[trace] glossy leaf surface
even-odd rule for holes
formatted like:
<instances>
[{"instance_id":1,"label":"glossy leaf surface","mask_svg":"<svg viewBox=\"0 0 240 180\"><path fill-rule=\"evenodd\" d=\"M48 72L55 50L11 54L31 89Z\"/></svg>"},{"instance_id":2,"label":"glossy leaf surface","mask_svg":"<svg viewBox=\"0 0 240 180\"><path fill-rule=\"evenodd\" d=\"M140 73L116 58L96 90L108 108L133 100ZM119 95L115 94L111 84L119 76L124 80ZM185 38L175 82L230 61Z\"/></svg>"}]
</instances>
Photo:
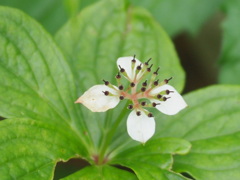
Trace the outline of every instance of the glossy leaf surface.
<instances>
[{"instance_id":1,"label":"glossy leaf surface","mask_svg":"<svg viewBox=\"0 0 240 180\"><path fill-rule=\"evenodd\" d=\"M240 139L239 135L240 131L239 121L240 111L239 103L240 101L240 86L228 86L220 85L218 86L214 86L193 92L184 97L188 103L189 107L183 112L171 118L162 119L158 136L165 136L180 137L189 140L192 144L192 149L189 154L182 156L176 156L175 160L174 169L181 172L187 172L197 179L202 180L209 179L213 180L236 179L240 179L240 165L239 161L240 147L239 143Z\"/></svg>"}]
</instances>

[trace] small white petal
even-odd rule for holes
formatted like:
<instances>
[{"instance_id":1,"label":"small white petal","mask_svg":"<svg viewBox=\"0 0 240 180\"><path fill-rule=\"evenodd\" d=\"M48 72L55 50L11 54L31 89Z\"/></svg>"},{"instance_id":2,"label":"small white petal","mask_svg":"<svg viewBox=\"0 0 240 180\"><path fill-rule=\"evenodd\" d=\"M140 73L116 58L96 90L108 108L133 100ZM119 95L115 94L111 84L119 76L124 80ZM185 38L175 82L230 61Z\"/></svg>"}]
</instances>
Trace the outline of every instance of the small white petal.
<instances>
[{"instance_id":1,"label":"small white petal","mask_svg":"<svg viewBox=\"0 0 240 180\"><path fill-rule=\"evenodd\" d=\"M136 115L136 111L134 109L129 115L127 121L127 130L130 137L135 140L140 142L144 143L152 137L155 131L155 121L153 117L148 117L145 113L141 111L141 115L139 116Z\"/></svg>"},{"instance_id":2,"label":"small white petal","mask_svg":"<svg viewBox=\"0 0 240 180\"><path fill-rule=\"evenodd\" d=\"M130 81L133 81L134 79L136 67L140 65L142 63L137 59L135 58L136 61L134 69L132 71L132 61L134 57L130 56L128 57L122 57L118 58L117 63L118 68L120 69L119 66L120 64L121 68L124 68L127 75L130 79Z\"/></svg>"},{"instance_id":3,"label":"small white petal","mask_svg":"<svg viewBox=\"0 0 240 180\"><path fill-rule=\"evenodd\" d=\"M176 90L176 89L169 85L164 85L153 89L150 93L150 95L156 95L163 91L167 90L172 91L174 91L169 94L170 95L166 95L166 97L171 97L165 101L159 101L155 99L150 99L151 102L160 103L160 105L157 105L156 108L163 113L168 115L172 115L176 114L180 111L186 107L187 107L187 105L185 101L182 97Z\"/></svg>"},{"instance_id":4,"label":"small white petal","mask_svg":"<svg viewBox=\"0 0 240 180\"><path fill-rule=\"evenodd\" d=\"M120 101L118 96L113 96L109 95L109 96L104 95L103 91L108 91L112 94L117 95L117 91L105 85L95 85L86 91L75 103L81 103L89 109L94 112L103 112L107 111L107 110L115 107L119 102Z\"/></svg>"}]
</instances>

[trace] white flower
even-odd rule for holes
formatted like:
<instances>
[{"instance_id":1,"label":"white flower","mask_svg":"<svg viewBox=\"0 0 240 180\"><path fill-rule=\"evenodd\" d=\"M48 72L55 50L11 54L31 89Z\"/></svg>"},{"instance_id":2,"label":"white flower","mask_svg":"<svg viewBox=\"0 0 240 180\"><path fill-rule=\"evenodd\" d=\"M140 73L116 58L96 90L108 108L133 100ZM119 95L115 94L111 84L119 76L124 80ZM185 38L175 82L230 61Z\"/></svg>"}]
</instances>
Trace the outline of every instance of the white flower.
<instances>
[{"instance_id":1,"label":"white flower","mask_svg":"<svg viewBox=\"0 0 240 180\"><path fill-rule=\"evenodd\" d=\"M127 121L127 131L131 138L137 141L144 143L152 137L155 131L155 121L153 115L145 108L152 107L157 109L163 113L169 115L173 115L184 109L187 105L182 96L171 86L167 83L173 78L166 79L160 82L157 78L159 67L155 72L151 73L152 64L150 65L149 63L151 59L144 63L141 63L137 58L130 56L132 57L122 57L117 60L117 64L119 71L116 77L118 84L118 88L107 81L103 80L105 85L96 85L92 87L83 94L75 103L81 103L89 109L94 112L104 112L117 106L120 100L127 99L131 100L133 102L127 107L133 111L129 115ZM129 87L124 87L122 81L123 80L122 76L129 81ZM151 102L147 102L147 100Z\"/></svg>"}]
</instances>

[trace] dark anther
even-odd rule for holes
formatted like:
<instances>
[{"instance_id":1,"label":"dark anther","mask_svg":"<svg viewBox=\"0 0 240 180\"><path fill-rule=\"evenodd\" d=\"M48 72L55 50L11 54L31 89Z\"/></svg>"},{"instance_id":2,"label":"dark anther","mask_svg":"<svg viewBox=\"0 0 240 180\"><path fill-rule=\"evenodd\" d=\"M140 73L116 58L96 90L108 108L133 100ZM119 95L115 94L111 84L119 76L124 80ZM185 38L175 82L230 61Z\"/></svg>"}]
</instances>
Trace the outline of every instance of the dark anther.
<instances>
[{"instance_id":1,"label":"dark anther","mask_svg":"<svg viewBox=\"0 0 240 180\"><path fill-rule=\"evenodd\" d=\"M175 91L166 90L166 93L167 95L174 92Z\"/></svg>"},{"instance_id":2,"label":"dark anther","mask_svg":"<svg viewBox=\"0 0 240 180\"><path fill-rule=\"evenodd\" d=\"M123 85L121 85L117 88L119 88L119 90L123 90L124 89Z\"/></svg>"},{"instance_id":3,"label":"dark anther","mask_svg":"<svg viewBox=\"0 0 240 180\"><path fill-rule=\"evenodd\" d=\"M134 85L136 84L132 82L130 85L132 87L136 86Z\"/></svg>"},{"instance_id":4,"label":"dark anther","mask_svg":"<svg viewBox=\"0 0 240 180\"><path fill-rule=\"evenodd\" d=\"M124 71L126 70L119 65L120 71L122 73L126 72Z\"/></svg>"},{"instance_id":5,"label":"dark anther","mask_svg":"<svg viewBox=\"0 0 240 180\"><path fill-rule=\"evenodd\" d=\"M153 65L152 63L151 66L146 69L148 70L146 71L151 72L151 69Z\"/></svg>"},{"instance_id":6,"label":"dark anther","mask_svg":"<svg viewBox=\"0 0 240 180\"><path fill-rule=\"evenodd\" d=\"M142 92L145 92L146 90L145 86L144 88L143 86L141 89Z\"/></svg>"},{"instance_id":7,"label":"dark anther","mask_svg":"<svg viewBox=\"0 0 240 180\"><path fill-rule=\"evenodd\" d=\"M146 102L144 101L140 103L142 104L140 105L145 106L146 104Z\"/></svg>"},{"instance_id":8,"label":"dark anther","mask_svg":"<svg viewBox=\"0 0 240 180\"><path fill-rule=\"evenodd\" d=\"M153 82L155 83L153 83L156 87L158 85L159 81L159 79Z\"/></svg>"},{"instance_id":9,"label":"dark anther","mask_svg":"<svg viewBox=\"0 0 240 180\"><path fill-rule=\"evenodd\" d=\"M150 58L146 63L145 61L145 65L147 65L148 66L150 61L151 61L152 58Z\"/></svg>"},{"instance_id":10,"label":"dark anther","mask_svg":"<svg viewBox=\"0 0 240 180\"><path fill-rule=\"evenodd\" d=\"M137 70L141 71L140 70L142 69L141 65L142 65L141 63L138 67L137 65Z\"/></svg>"},{"instance_id":11,"label":"dark anther","mask_svg":"<svg viewBox=\"0 0 240 180\"><path fill-rule=\"evenodd\" d=\"M171 97L163 97L163 101L165 101Z\"/></svg>"},{"instance_id":12,"label":"dark anther","mask_svg":"<svg viewBox=\"0 0 240 180\"><path fill-rule=\"evenodd\" d=\"M162 95L158 94L157 97L158 99L162 98Z\"/></svg>"},{"instance_id":13,"label":"dark anther","mask_svg":"<svg viewBox=\"0 0 240 180\"><path fill-rule=\"evenodd\" d=\"M155 107L158 105L160 105L160 103L156 103L154 102L153 101L152 106Z\"/></svg>"},{"instance_id":14,"label":"dark anther","mask_svg":"<svg viewBox=\"0 0 240 180\"><path fill-rule=\"evenodd\" d=\"M118 72L118 73L116 76L115 75L116 79L120 79L121 77L120 73Z\"/></svg>"},{"instance_id":15,"label":"dark anther","mask_svg":"<svg viewBox=\"0 0 240 180\"><path fill-rule=\"evenodd\" d=\"M166 79L163 81L167 84L172 78L171 76L169 79Z\"/></svg>"},{"instance_id":16,"label":"dark anther","mask_svg":"<svg viewBox=\"0 0 240 180\"><path fill-rule=\"evenodd\" d=\"M135 55L134 54L132 61L132 63L136 63L135 57L137 56Z\"/></svg>"},{"instance_id":17,"label":"dark anther","mask_svg":"<svg viewBox=\"0 0 240 180\"><path fill-rule=\"evenodd\" d=\"M103 91L104 95L107 96L109 95L109 91Z\"/></svg>"},{"instance_id":18,"label":"dark anther","mask_svg":"<svg viewBox=\"0 0 240 180\"><path fill-rule=\"evenodd\" d=\"M146 81L142 83L142 86L147 86L147 79Z\"/></svg>"},{"instance_id":19,"label":"dark anther","mask_svg":"<svg viewBox=\"0 0 240 180\"><path fill-rule=\"evenodd\" d=\"M103 80L105 85L109 85L109 81L107 81Z\"/></svg>"},{"instance_id":20,"label":"dark anther","mask_svg":"<svg viewBox=\"0 0 240 180\"><path fill-rule=\"evenodd\" d=\"M131 109L129 110L133 109L133 105L129 104L131 105L128 105L128 109Z\"/></svg>"},{"instance_id":21,"label":"dark anther","mask_svg":"<svg viewBox=\"0 0 240 180\"><path fill-rule=\"evenodd\" d=\"M153 117L153 115L154 114L150 113L149 112L148 117Z\"/></svg>"},{"instance_id":22,"label":"dark anther","mask_svg":"<svg viewBox=\"0 0 240 180\"><path fill-rule=\"evenodd\" d=\"M158 75L158 72L160 68L159 66L157 69L153 74Z\"/></svg>"},{"instance_id":23,"label":"dark anther","mask_svg":"<svg viewBox=\"0 0 240 180\"><path fill-rule=\"evenodd\" d=\"M124 96L119 96L119 99L122 100L124 99Z\"/></svg>"},{"instance_id":24,"label":"dark anther","mask_svg":"<svg viewBox=\"0 0 240 180\"><path fill-rule=\"evenodd\" d=\"M141 114L140 110L139 112L138 110L136 113L137 116L140 116Z\"/></svg>"}]
</instances>

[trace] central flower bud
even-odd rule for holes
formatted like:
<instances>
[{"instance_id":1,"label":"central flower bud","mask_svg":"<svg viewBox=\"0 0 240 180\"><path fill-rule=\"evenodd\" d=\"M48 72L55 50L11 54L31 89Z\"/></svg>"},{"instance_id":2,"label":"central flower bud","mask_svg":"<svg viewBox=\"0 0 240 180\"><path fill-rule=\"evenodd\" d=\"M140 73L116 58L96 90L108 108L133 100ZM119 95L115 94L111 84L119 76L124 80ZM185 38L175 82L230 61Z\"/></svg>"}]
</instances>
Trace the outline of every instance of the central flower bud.
<instances>
[{"instance_id":1,"label":"central flower bud","mask_svg":"<svg viewBox=\"0 0 240 180\"><path fill-rule=\"evenodd\" d=\"M118 89L115 89L120 100L129 99L132 103L128 107L128 109L135 109L138 116L142 114L138 112L143 112L149 117L153 117L152 113L148 112L149 111L143 108L150 107L156 107L156 105L160 105L161 103L148 103L145 101L166 101L171 97L166 97L164 96L174 92L167 89L161 91L157 93L154 93L154 90L159 88L164 85L168 83L172 78L166 79L159 83L159 79L156 80L157 76L158 76L159 66L152 74L151 71L153 64L150 65L151 58L144 63L142 63L136 59L135 60L135 55L132 60L127 62L119 62L118 67L119 71L115 77L117 80L118 85ZM111 87L112 85L107 81L103 80L105 85ZM122 81L128 81L129 86L125 87L122 85L127 83ZM105 96L110 94L105 91L104 92ZM144 98L145 102L139 102ZM123 76L125 78L120 78Z\"/></svg>"}]
</instances>

